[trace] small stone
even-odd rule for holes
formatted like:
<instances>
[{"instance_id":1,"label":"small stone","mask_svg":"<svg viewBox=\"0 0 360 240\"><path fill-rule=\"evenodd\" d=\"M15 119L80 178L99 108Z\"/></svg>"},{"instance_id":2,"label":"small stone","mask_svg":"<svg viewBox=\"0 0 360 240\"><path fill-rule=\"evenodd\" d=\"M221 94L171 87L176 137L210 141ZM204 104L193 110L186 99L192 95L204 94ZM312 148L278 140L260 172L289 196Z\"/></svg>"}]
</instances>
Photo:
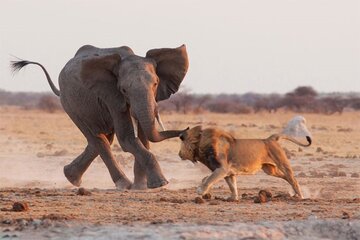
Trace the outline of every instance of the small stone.
<instances>
[{"instance_id":1,"label":"small stone","mask_svg":"<svg viewBox=\"0 0 360 240\"><path fill-rule=\"evenodd\" d=\"M210 193L205 193L207 194L202 195L202 198L206 200L212 199L210 198L212 197Z\"/></svg>"},{"instance_id":2,"label":"small stone","mask_svg":"<svg viewBox=\"0 0 360 240\"><path fill-rule=\"evenodd\" d=\"M205 200L200 197L196 197L194 201L195 201L196 204L201 204L205 203Z\"/></svg>"},{"instance_id":3,"label":"small stone","mask_svg":"<svg viewBox=\"0 0 360 240\"><path fill-rule=\"evenodd\" d=\"M12 211L19 212L24 211L28 211L29 209L29 207L27 203L25 202L14 202L12 209Z\"/></svg>"},{"instance_id":4,"label":"small stone","mask_svg":"<svg viewBox=\"0 0 360 240\"><path fill-rule=\"evenodd\" d=\"M271 200L272 196L271 192L270 192L266 190L260 190L257 197L254 198L254 203L265 203Z\"/></svg>"},{"instance_id":5,"label":"small stone","mask_svg":"<svg viewBox=\"0 0 360 240\"><path fill-rule=\"evenodd\" d=\"M272 196L272 193L268 190L260 190L259 193L259 195L265 195L268 200L271 200Z\"/></svg>"},{"instance_id":6,"label":"small stone","mask_svg":"<svg viewBox=\"0 0 360 240\"><path fill-rule=\"evenodd\" d=\"M77 194L83 196L90 196L92 193L84 188L82 186L80 189L79 187Z\"/></svg>"},{"instance_id":7,"label":"small stone","mask_svg":"<svg viewBox=\"0 0 360 240\"><path fill-rule=\"evenodd\" d=\"M343 210L342 219L349 219L350 218L350 214L344 211Z\"/></svg>"},{"instance_id":8,"label":"small stone","mask_svg":"<svg viewBox=\"0 0 360 240\"><path fill-rule=\"evenodd\" d=\"M259 194L259 197L258 195L260 203L266 203L268 201L266 195L264 194Z\"/></svg>"}]
</instances>

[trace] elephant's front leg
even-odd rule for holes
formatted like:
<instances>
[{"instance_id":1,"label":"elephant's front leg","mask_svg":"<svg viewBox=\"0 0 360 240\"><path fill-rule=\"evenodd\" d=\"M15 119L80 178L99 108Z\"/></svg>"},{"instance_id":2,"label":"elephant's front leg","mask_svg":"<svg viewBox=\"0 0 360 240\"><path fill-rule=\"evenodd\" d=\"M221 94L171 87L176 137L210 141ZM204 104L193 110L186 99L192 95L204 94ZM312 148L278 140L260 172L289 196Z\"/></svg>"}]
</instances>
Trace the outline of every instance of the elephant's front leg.
<instances>
[{"instance_id":1,"label":"elephant's front leg","mask_svg":"<svg viewBox=\"0 0 360 240\"><path fill-rule=\"evenodd\" d=\"M164 176L158 163L155 157L141 142L138 138L132 138L130 139L119 140L121 146L122 146L123 150L132 153L135 157L136 164L135 165L135 178L136 186L143 186L144 183L147 182L147 188L156 188L161 187L168 184L168 182Z\"/></svg>"},{"instance_id":2,"label":"elephant's front leg","mask_svg":"<svg viewBox=\"0 0 360 240\"><path fill-rule=\"evenodd\" d=\"M133 154L135 158L136 164L134 165L135 183L134 187L143 187L146 182L148 188L157 188L168 184L168 182L164 176L158 163L155 157L147 148L149 147L147 140L143 143L141 142L139 138L135 138L134 132L130 115L123 113L115 122L115 129L116 135L121 146L124 151L129 152ZM139 131L139 137L143 135L142 131Z\"/></svg>"},{"instance_id":3,"label":"elephant's front leg","mask_svg":"<svg viewBox=\"0 0 360 240\"><path fill-rule=\"evenodd\" d=\"M146 169L144 169L140 163L141 159L137 159L135 154L134 171L134 183L132 187L132 189L140 190L142 189L146 189L147 187L147 182ZM142 144L143 144L145 148L149 150L150 148L149 142L140 126L138 126L138 132L137 134Z\"/></svg>"}]
</instances>

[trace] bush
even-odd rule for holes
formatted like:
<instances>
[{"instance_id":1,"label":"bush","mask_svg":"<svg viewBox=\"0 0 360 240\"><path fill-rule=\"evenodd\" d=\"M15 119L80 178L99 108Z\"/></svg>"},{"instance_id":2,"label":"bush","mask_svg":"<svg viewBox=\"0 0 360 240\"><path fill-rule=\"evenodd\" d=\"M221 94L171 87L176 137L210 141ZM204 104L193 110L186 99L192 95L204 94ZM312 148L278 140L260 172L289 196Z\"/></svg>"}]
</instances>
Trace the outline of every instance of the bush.
<instances>
[{"instance_id":1,"label":"bush","mask_svg":"<svg viewBox=\"0 0 360 240\"><path fill-rule=\"evenodd\" d=\"M59 101L58 97L48 95L44 95L46 96L43 96L39 99L38 108L47 112L52 113L53 113L58 110L62 109Z\"/></svg>"}]
</instances>

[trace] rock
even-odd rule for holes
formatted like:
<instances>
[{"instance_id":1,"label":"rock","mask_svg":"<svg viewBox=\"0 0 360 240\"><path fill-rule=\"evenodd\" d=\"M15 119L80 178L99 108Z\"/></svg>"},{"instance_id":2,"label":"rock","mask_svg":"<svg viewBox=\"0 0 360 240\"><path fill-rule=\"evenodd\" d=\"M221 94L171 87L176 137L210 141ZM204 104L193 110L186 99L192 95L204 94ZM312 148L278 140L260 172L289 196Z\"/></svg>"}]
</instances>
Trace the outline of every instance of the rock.
<instances>
[{"instance_id":1,"label":"rock","mask_svg":"<svg viewBox=\"0 0 360 240\"><path fill-rule=\"evenodd\" d=\"M80 189L79 187L77 194L83 196L90 196L92 193L84 188L82 186Z\"/></svg>"},{"instance_id":2,"label":"rock","mask_svg":"<svg viewBox=\"0 0 360 240\"><path fill-rule=\"evenodd\" d=\"M13 204L12 211L19 212L26 211L30 210L29 209L28 203L24 202L14 202Z\"/></svg>"},{"instance_id":3,"label":"rock","mask_svg":"<svg viewBox=\"0 0 360 240\"><path fill-rule=\"evenodd\" d=\"M254 198L254 203L265 203L271 200L272 198L272 193L270 191L266 190L260 190L258 194L259 195Z\"/></svg>"},{"instance_id":4,"label":"rock","mask_svg":"<svg viewBox=\"0 0 360 240\"><path fill-rule=\"evenodd\" d=\"M194 201L195 201L196 204L201 204L205 203L205 200L200 197L196 197Z\"/></svg>"},{"instance_id":5,"label":"rock","mask_svg":"<svg viewBox=\"0 0 360 240\"><path fill-rule=\"evenodd\" d=\"M350 214L344 211L343 210L342 219L349 219L350 218Z\"/></svg>"},{"instance_id":6,"label":"rock","mask_svg":"<svg viewBox=\"0 0 360 240\"><path fill-rule=\"evenodd\" d=\"M203 199L208 200L212 198L210 197L212 197L210 193L206 193L208 194L202 195L202 196Z\"/></svg>"},{"instance_id":7,"label":"rock","mask_svg":"<svg viewBox=\"0 0 360 240\"><path fill-rule=\"evenodd\" d=\"M259 193L259 195L265 195L268 200L271 200L272 198L272 193L268 190L260 190Z\"/></svg>"},{"instance_id":8,"label":"rock","mask_svg":"<svg viewBox=\"0 0 360 240\"><path fill-rule=\"evenodd\" d=\"M267 201L266 195L262 194L259 194L258 199L259 197L259 202L262 203L266 203Z\"/></svg>"}]
</instances>

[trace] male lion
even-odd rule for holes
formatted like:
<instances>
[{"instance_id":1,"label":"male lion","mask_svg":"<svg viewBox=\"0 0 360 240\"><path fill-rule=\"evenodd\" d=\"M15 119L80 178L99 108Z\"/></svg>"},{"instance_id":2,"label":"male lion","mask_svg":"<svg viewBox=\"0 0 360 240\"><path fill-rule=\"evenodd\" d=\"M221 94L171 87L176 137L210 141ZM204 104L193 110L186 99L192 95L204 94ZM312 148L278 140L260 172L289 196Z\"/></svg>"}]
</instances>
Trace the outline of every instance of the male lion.
<instances>
[{"instance_id":1,"label":"male lion","mask_svg":"<svg viewBox=\"0 0 360 240\"><path fill-rule=\"evenodd\" d=\"M224 178L226 181L231 191L231 195L230 200L238 200L237 182L235 176L241 174L253 174L261 169L266 173L270 175L282 178L290 184L295 192L296 197L303 198L298 184L294 176L288 159L284 151L278 143L279 140L285 139L301 146L306 147L311 145L311 137L305 136L309 144L303 144L288 136L280 134L276 134L272 135L266 139L235 139L231 134L215 128L208 128L203 130L200 125L188 130L180 135L182 142L179 154L182 160L191 160L193 163L199 161L208 167L213 173L209 176L203 179L202 183L197 190L198 194L205 195L216 182Z\"/></svg>"}]
</instances>

